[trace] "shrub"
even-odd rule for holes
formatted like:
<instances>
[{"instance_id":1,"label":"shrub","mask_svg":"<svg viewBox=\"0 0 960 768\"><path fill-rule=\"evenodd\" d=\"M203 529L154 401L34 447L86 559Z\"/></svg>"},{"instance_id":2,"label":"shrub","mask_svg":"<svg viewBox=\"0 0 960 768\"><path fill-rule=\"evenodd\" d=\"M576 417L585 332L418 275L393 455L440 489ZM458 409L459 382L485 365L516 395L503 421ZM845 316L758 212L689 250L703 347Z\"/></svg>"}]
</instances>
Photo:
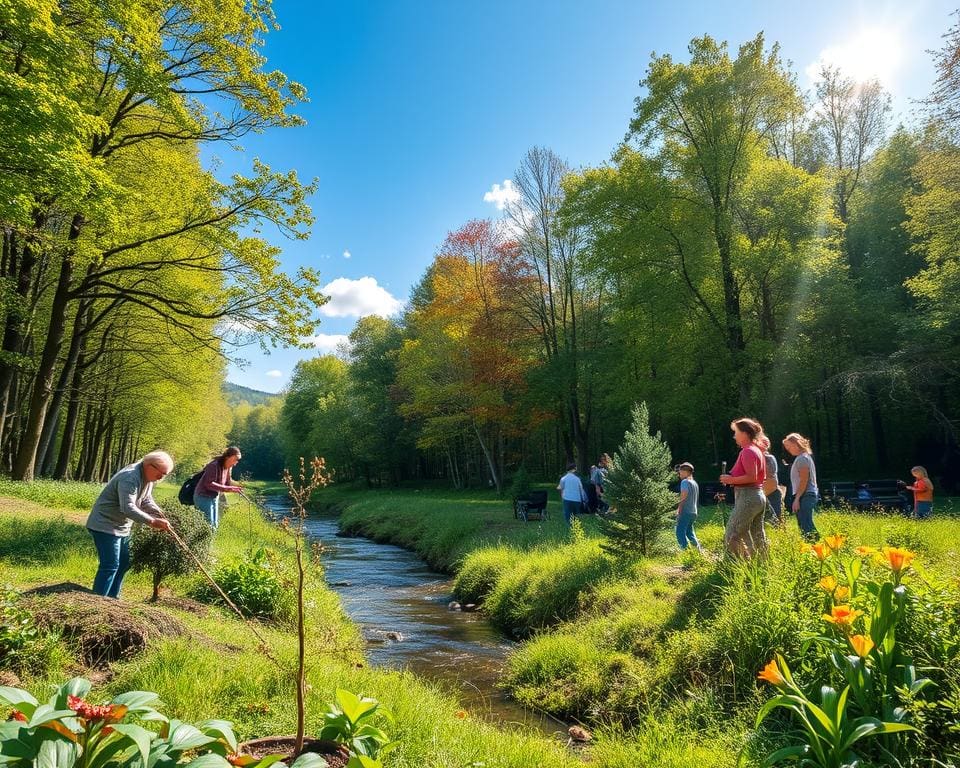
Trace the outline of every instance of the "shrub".
<instances>
[{"instance_id":1,"label":"shrub","mask_svg":"<svg viewBox=\"0 0 960 768\"><path fill-rule=\"evenodd\" d=\"M60 646L56 635L44 633L37 627L31 614L19 605L19 594L8 585L0 594L0 668L9 669L19 673L40 673L56 663L55 657Z\"/></svg>"},{"instance_id":2,"label":"shrub","mask_svg":"<svg viewBox=\"0 0 960 768\"><path fill-rule=\"evenodd\" d=\"M152 600L157 601L162 581L168 577L192 572L196 567L195 561L164 531L159 531L148 526L142 525L135 528L130 544L131 568L134 572L150 571L153 576L153 589ZM164 502L163 508L175 531L202 564L209 560L212 537L212 529L198 509L171 500Z\"/></svg>"},{"instance_id":3,"label":"shrub","mask_svg":"<svg viewBox=\"0 0 960 768\"><path fill-rule=\"evenodd\" d=\"M217 568L213 578L242 612L249 616L289 622L293 615L294 599L276 554L272 549L260 547L247 559L236 559ZM201 583L194 592L194 597L211 602L221 602L221 598L207 583Z\"/></svg>"},{"instance_id":4,"label":"shrub","mask_svg":"<svg viewBox=\"0 0 960 768\"><path fill-rule=\"evenodd\" d=\"M673 478L670 449L657 433L650 434L649 412L645 402L633 407L632 423L611 463L605 486L611 509L616 511L600 520L600 527L609 540L606 547L617 554L641 553L645 556L651 552L664 532L671 527L670 513L676 506L678 496L669 489L668 484Z\"/></svg>"}]
</instances>

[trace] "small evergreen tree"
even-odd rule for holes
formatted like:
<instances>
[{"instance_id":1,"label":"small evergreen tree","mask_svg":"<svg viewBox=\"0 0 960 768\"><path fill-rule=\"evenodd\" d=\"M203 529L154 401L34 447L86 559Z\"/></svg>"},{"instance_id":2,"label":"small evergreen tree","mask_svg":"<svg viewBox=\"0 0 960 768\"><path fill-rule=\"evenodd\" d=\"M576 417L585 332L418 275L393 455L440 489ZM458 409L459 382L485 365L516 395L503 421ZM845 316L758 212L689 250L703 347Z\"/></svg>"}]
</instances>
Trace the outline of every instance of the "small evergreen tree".
<instances>
[{"instance_id":1,"label":"small evergreen tree","mask_svg":"<svg viewBox=\"0 0 960 768\"><path fill-rule=\"evenodd\" d=\"M189 555L165 532L141 525L136 527L130 546L131 568L134 572L150 571L153 575L153 594L151 600L157 601L162 581L167 577L189 573L196 567ZM162 507L173 528L202 563L206 563L209 559L213 530L199 510L191 506L185 506L173 500L162 502Z\"/></svg>"},{"instance_id":2,"label":"small evergreen tree","mask_svg":"<svg viewBox=\"0 0 960 768\"><path fill-rule=\"evenodd\" d=\"M673 476L670 449L658 433L650 434L649 413L646 403L640 403L632 408L632 423L621 446L612 459L604 485L605 492L615 513L599 520L601 530L609 540L603 545L606 550L616 554L634 554L638 552L645 556L651 551L660 535L672 525L668 514L677 506L677 495L667 487Z\"/></svg>"}]
</instances>

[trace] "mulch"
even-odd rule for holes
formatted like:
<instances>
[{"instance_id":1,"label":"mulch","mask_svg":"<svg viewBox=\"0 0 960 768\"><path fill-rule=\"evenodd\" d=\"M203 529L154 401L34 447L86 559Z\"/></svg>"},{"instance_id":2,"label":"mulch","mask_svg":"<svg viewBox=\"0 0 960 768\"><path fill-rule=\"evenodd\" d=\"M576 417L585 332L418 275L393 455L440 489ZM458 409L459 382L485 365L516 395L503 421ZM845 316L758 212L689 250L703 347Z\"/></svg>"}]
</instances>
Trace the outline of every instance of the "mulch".
<instances>
[{"instance_id":1,"label":"mulch","mask_svg":"<svg viewBox=\"0 0 960 768\"><path fill-rule=\"evenodd\" d=\"M78 584L66 582L33 589L23 593L21 604L33 617L38 627L47 631L58 632L74 649L83 663L94 669L103 668L116 661L126 659L143 651L151 641L163 638L173 638L188 635L188 630L179 620L163 610L143 604L105 598Z\"/></svg>"}]
</instances>

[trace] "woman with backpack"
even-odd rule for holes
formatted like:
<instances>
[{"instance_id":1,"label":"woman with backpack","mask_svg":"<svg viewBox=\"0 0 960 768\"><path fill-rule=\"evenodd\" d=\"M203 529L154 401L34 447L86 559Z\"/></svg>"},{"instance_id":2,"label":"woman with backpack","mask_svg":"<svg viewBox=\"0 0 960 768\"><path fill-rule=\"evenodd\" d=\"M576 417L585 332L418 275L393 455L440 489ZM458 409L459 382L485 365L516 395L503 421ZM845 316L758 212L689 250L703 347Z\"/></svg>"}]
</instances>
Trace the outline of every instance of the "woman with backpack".
<instances>
[{"instance_id":1,"label":"woman with backpack","mask_svg":"<svg viewBox=\"0 0 960 768\"><path fill-rule=\"evenodd\" d=\"M194 491L194 504L205 516L208 523L216 530L219 524L219 493L238 493L242 491L242 486L232 482L231 471L242 457L240 449L235 446L230 446L219 456L210 461L205 467Z\"/></svg>"}]
</instances>

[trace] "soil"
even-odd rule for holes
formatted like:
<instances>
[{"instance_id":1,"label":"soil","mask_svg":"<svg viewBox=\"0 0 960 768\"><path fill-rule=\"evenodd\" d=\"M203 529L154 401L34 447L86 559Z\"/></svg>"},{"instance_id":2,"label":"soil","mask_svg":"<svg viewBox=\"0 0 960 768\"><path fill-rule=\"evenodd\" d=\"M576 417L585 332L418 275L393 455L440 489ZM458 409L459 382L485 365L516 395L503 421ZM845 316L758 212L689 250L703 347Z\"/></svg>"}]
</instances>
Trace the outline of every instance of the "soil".
<instances>
[{"instance_id":1,"label":"soil","mask_svg":"<svg viewBox=\"0 0 960 768\"><path fill-rule=\"evenodd\" d=\"M277 736L253 740L240 745L240 751L244 754L248 754L258 759L271 755L284 754L284 762L291 763L298 755L293 753L293 747L296 740L294 736ZM328 764L329 768L344 768L349 761L349 753L345 747L329 740L305 739L303 752L311 752L321 755Z\"/></svg>"},{"instance_id":2,"label":"soil","mask_svg":"<svg viewBox=\"0 0 960 768\"><path fill-rule=\"evenodd\" d=\"M144 650L151 640L167 637L179 637L188 634L186 627L177 619L162 610L142 604L104 598L79 585L67 582L38 588L24 592L22 604L42 629L59 632L76 651L84 664L92 668L103 668L115 661L128 658Z\"/></svg>"}]
</instances>

